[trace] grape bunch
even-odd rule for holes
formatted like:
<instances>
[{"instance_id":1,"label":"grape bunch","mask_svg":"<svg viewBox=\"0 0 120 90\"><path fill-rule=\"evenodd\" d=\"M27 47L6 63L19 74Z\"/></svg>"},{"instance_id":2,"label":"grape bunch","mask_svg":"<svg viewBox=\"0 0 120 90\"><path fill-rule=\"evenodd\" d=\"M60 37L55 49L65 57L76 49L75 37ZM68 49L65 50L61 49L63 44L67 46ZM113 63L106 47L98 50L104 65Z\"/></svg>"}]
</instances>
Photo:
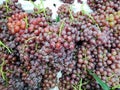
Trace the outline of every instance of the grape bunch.
<instances>
[{"instance_id":1,"label":"grape bunch","mask_svg":"<svg viewBox=\"0 0 120 90\"><path fill-rule=\"evenodd\" d=\"M61 0L65 3L59 7L57 12L59 20L52 20L52 9L42 7L41 9L35 6L33 12L29 13L25 12L21 7L17 0L6 0L0 7L0 89L13 90L48 90L57 86L61 90L78 90L79 88L89 90L103 90L99 84L90 73L91 70L95 74L104 82L111 88L116 87L120 82L120 24L119 26L120 20L120 10L119 6L120 4L119 0L113 0L115 1L107 0L89 0L87 1L89 5L93 10L94 12L86 14L84 10L74 13L69 3L73 3L75 0ZM58 77L58 72L61 72L62 76ZM82 3L81 0L78 0L78 2Z\"/></svg>"},{"instance_id":2,"label":"grape bunch","mask_svg":"<svg viewBox=\"0 0 120 90\"><path fill-rule=\"evenodd\" d=\"M58 8L57 12L59 17L62 19L65 18L63 19L67 18L71 19L71 18L74 13L71 9L71 6L68 4L63 4Z\"/></svg>"},{"instance_id":3,"label":"grape bunch","mask_svg":"<svg viewBox=\"0 0 120 90\"><path fill-rule=\"evenodd\" d=\"M92 9L93 10L98 12L96 13L111 13L115 11L119 11L120 9L119 4L120 6L120 1L118 0L110 1L112 0L99 0L101 1L95 0L87 0L87 2ZM105 2L105 3L104 4L104 2Z\"/></svg>"},{"instance_id":4,"label":"grape bunch","mask_svg":"<svg viewBox=\"0 0 120 90\"><path fill-rule=\"evenodd\" d=\"M72 4L76 1L74 0L60 0L65 3ZM82 1L81 0L77 0L78 3L82 3Z\"/></svg>"},{"instance_id":5,"label":"grape bunch","mask_svg":"<svg viewBox=\"0 0 120 90\"><path fill-rule=\"evenodd\" d=\"M25 29L27 25L25 24L27 24L24 19L27 18L27 14L25 13L17 13L14 15L11 16L13 17L9 17L8 20L8 28L12 34L19 32L21 31L19 30L25 30Z\"/></svg>"},{"instance_id":6,"label":"grape bunch","mask_svg":"<svg viewBox=\"0 0 120 90\"><path fill-rule=\"evenodd\" d=\"M6 19L12 15L16 13L23 12L24 12L24 11L21 6L22 5L18 3L17 4L18 0L6 0L6 2L5 0L1 6L0 4L0 26L1 28L2 24L6 23Z\"/></svg>"},{"instance_id":7,"label":"grape bunch","mask_svg":"<svg viewBox=\"0 0 120 90\"><path fill-rule=\"evenodd\" d=\"M74 3L74 0L61 0L62 2L71 4Z\"/></svg>"}]
</instances>

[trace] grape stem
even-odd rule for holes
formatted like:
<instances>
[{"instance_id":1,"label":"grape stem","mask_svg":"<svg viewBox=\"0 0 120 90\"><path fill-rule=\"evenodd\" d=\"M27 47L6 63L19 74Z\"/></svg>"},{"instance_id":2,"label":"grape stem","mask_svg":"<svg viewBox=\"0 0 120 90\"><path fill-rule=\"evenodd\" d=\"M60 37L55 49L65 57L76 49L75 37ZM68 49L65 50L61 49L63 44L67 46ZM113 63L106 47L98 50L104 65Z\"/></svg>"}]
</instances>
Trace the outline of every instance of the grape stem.
<instances>
[{"instance_id":1,"label":"grape stem","mask_svg":"<svg viewBox=\"0 0 120 90\"><path fill-rule=\"evenodd\" d=\"M107 77L107 81L109 81L113 76L114 78L115 74L114 72L111 76Z\"/></svg>"},{"instance_id":2,"label":"grape stem","mask_svg":"<svg viewBox=\"0 0 120 90\"><path fill-rule=\"evenodd\" d=\"M2 76L3 80L7 81L6 82L6 86L8 82L8 80L6 76L6 72L3 71L3 68L5 64L6 64L4 59L2 57L1 61L2 59L2 62L0 66L0 72Z\"/></svg>"},{"instance_id":3,"label":"grape stem","mask_svg":"<svg viewBox=\"0 0 120 90\"><path fill-rule=\"evenodd\" d=\"M45 8L43 2L43 0L40 0L42 6L43 12L45 16L46 17L47 17Z\"/></svg>"},{"instance_id":4,"label":"grape stem","mask_svg":"<svg viewBox=\"0 0 120 90\"><path fill-rule=\"evenodd\" d=\"M28 28L29 24L28 23L28 18L29 17L25 16L24 20L26 24L26 28Z\"/></svg>"},{"instance_id":5,"label":"grape stem","mask_svg":"<svg viewBox=\"0 0 120 90\"><path fill-rule=\"evenodd\" d=\"M114 86L110 89L113 90L117 90L115 89L120 88L120 84Z\"/></svg>"},{"instance_id":6,"label":"grape stem","mask_svg":"<svg viewBox=\"0 0 120 90\"><path fill-rule=\"evenodd\" d=\"M37 37L34 37L36 36L28 38L25 42L26 43L31 40Z\"/></svg>"},{"instance_id":7,"label":"grape stem","mask_svg":"<svg viewBox=\"0 0 120 90\"><path fill-rule=\"evenodd\" d=\"M0 45L7 49L9 53L12 53L10 49L1 41L0 40Z\"/></svg>"},{"instance_id":8,"label":"grape stem","mask_svg":"<svg viewBox=\"0 0 120 90\"><path fill-rule=\"evenodd\" d=\"M89 82L84 82L83 84L83 79L81 78L78 84L79 85L73 85L74 90L83 90L82 87L82 86L87 84ZM85 89L84 88L84 90L85 90Z\"/></svg>"},{"instance_id":9,"label":"grape stem","mask_svg":"<svg viewBox=\"0 0 120 90\"><path fill-rule=\"evenodd\" d=\"M84 56L83 60L88 60L87 57L86 52L87 54L87 50L85 48L84 52L85 56L84 54L85 58Z\"/></svg>"},{"instance_id":10,"label":"grape stem","mask_svg":"<svg viewBox=\"0 0 120 90\"><path fill-rule=\"evenodd\" d=\"M6 0L5 5L7 12L8 14L9 10L8 4L9 0Z\"/></svg>"},{"instance_id":11,"label":"grape stem","mask_svg":"<svg viewBox=\"0 0 120 90\"><path fill-rule=\"evenodd\" d=\"M11 9L9 8L8 4L10 1L11 0L6 0L5 3L6 12L8 13Z\"/></svg>"},{"instance_id":12,"label":"grape stem","mask_svg":"<svg viewBox=\"0 0 120 90\"><path fill-rule=\"evenodd\" d=\"M71 21L75 20L74 19L73 15L72 14L72 7L71 5L69 9L70 17Z\"/></svg>"},{"instance_id":13,"label":"grape stem","mask_svg":"<svg viewBox=\"0 0 120 90\"><path fill-rule=\"evenodd\" d=\"M88 15L88 16L91 20L92 18L93 23L97 24L95 25L99 28L100 32L101 30L99 26L92 16L89 14Z\"/></svg>"},{"instance_id":14,"label":"grape stem","mask_svg":"<svg viewBox=\"0 0 120 90\"><path fill-rule=\"evenodd\" d=\"M44 7L43 0L40 0L40 2L37 6L32 0L29 1L35 6L33 7L37 8L37 12L36 10L35 13L39 14L43 12L45 16L46 17L47 17L45 8ZM40 8L42 5L42 9Z\"/></svg>"},{"instance_id":15,"label":"grape stem","mask_svg":"<svg viewBox=\"0 0 120 90\"><path fill-rule=\"evenodd\" d=\"M37 52L38 48L38 43L36 43L35 45L35 49Z\"/></svg>"},{"instance_id":16,"label":"grape stem","mask_svg":"<svg viewBox=\"0 0 120 90\"><path fill-rule=\"evenodd\" d=\"M3 80L6 80L5 76L5 72L3 71L3 67L5 64L5 62L3 58L2 57L2 62L0 66L0 71L2 75Z\"/></svg>"},{"instance_id":17,"label":"grape stem","mask_svg":"<svg viewBox=\"0 0 120 90\"><path fill-rule=\"evenodd\" d=\"M61 36L62 30L64 27L64 22L63 20L60 26L59 33L59 38Z\"/></svg>"},{"instance_id":18,"label":"grape stem","mask_svg":"<svg viewBox=\"0 0 120 90\"><path fill-rule=\"evenodd\" d=\"M23 50L22 50L24 54L24 52L25 48L28 47L27 43L31 40L37 37L34 37L36 36L28 38L25 42L25 45L23 45Z\"/></svg>"}]
</instances>

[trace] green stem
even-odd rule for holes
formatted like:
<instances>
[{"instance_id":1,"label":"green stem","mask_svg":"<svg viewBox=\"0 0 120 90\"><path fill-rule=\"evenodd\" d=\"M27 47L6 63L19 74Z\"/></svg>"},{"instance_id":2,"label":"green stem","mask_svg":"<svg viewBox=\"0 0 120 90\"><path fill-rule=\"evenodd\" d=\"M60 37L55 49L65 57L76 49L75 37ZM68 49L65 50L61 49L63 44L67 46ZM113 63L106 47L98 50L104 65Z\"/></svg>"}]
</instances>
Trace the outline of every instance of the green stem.
<instances>
[{"instance_id":1,"label":"green stem","mask_svg":"<svg viewBox=\"0 0 120 90\"><path fill-rule=\"evenodd\" d=\"M113 90L117 90L115 89L120 88L120 84L114 86L110 89Z\"/></svg>"},{"instance_id":2,"label":"green stem","mask_svg":"<svg viewBox=\"0 0 120 90\"><path fill-rule=\"evenodd\" d=\"M43 0L40 0L43 10L43 12L45 16L46 17L47 17L45 8L43 2Z\"/></svg>"},{"instance_id":3,"label":"green stem","mask_svg":"<svg viewBox=\"0 0 120 90\"><path fill-rule=\"evenodd\" d=\"M107 81L109 81L113 76L114 78L115 74L114 72L111 76L107 77Z\"/></svg>"},{"instance_id":4,"label":"green stem","mask_svg":"<svg viewBox=\"0 0 120 90\"><path fill-rule=\"evenodd\" d=\"M35 45L35 49L37 52L38 48L38 43L36 43Z\"/></svg>"},{"instance_id":5,"label":"green stem","mask_svg":"<svg viewBox=\"0 0 120 90\"><path fill-rule=\"evenodd\" d=\"M0 45L1 45L8 50L9 53L12 53L10 49L1 41L0 40Z\"/></svg>"},{"instance_id":6,"label":"green stem","mask_svg":"<svg viewBox=\"0 0 120 90\"><path fill-rule=\"evenodd\" d=\"M72 22L74 19L73 15L72 14L72 7L70 5L69 14L70 12L70 18Z\"/></svg>"},{"instance_id":7,"label":"green stem","mask_svg":"<svg viewBox=\"0 0 120 90\"><path fill-rule=\"evenodd\" d=\"M5 82L6 87L8 84L8 80L6 76L6 72L3 71L3 68L6 63L5 62L3 58L2 59L2 64L0 66L0 72L2 76L3 80L5 80L6 84Z\"/></svg>"},{"instance_id":8,"label":"green stem","mask_svg":"<svg viewBox=\"0 0 120 90\"><path fill-rule=\"evenodd\" d=\"M43 0L40 0L40 4L36 5L32 0L29 1L34 5L34 7L38 9L39 10L34 13L39 14L43 12L45 16L46 17L47 17L45 8L44 7ZM42 10L40 7L42 4Z\"/></svg>"},{"instance_id":9,"label":"green stem","mask_svg":"<svg viewBox=\"0 0 120 90\"><path fill-rule=\"evenodd\" d=\"M82 90L82 83L83 85L82 81L82 77L79 84L79 90Z\"/></svg>"},{"instance_id":10,"label":"green stem","mask_svg":"<svg viewBox=\"0 0 120 90\"><path fill-rule=\"evenodd\" d=\"M31 37L26 40L24 45L23 46L22 52L24 53L26 47L28 47L27 43L29 43L27 42L37 37Z\"/></svg>"},{"instance_id":11,"label":"green stem","mask_svg":"<svg viewBox=\"0 0 120 90\"><path fill-rule=\"evenodd\" d=\"M25 42L26 43L31 40L37 37L34 37L36 36L28 38Z\"/></svg>"},{"instance_id":12,"label":"green stem","mask_svg":"<svg viewBox=\"0 0 120 90\"><path fill-rule=\"evenodd\" d=\"M34 12L37 14L41 13L40 6L40 4L36 5L32 0L29 1L35 6L33 7L37 8L37 11Z\"/></svg>"},{"instance_id":13,"label":"green stem","mask_svg":"<svg viewBox=\"0 0 120 90\"><path fill-rule=\"evenodd\" d=\"M101 30L98 24L90 14L88 14L88 16L91 20L92 18L93 23L97 25L96 26L100 29L98 30Z\"/></svg>"},{"instance_id":14,"label":"green stem","mask_svg":"<svg viewBox=\"0 0 120 90\"><path fill-rule=\"evenodd\" d=\"M28 28L29 24L28 23L28 18L29 17L25 16L24 20L26 24L26 28Z\"/></svg>"},{"instance_id":15,"label":"green stem","mask_svg":"<svg viewBox=\"0 0 120 90\"><path fill-rule=\"evenodd\" d=\"M82 87L82 86L87 84L89 81L83 83L83 80L82 77L77 85L73 85L74 90L83 90Z\"/></svg>"},{"instance_id":16,"label":"green stem","mask_svg":"<svg viewBox=\"0 0 120 90\"><path fill-rule=\"evenodd\" d=\"M0 67L0 71L2 75L3 80L7 79L5 77L5 72L3 71L3 67L5 64L4 58L3 60L2 58L2 63Z\"/></svg>"},{"instance_id":17,"label":"green stem","mask_svg":"<svg viewBox=\"0 0 120 90\"><path fill-rule=\"evenodd\" d=\"M61 36L62 30L64 27L64 21L62 21L59 31L59 38Z\"/></svg>"},{"instance_id":18,"label":"green stem","mask_svg":"<svg viewBox=\"0 0 120 90\"><path fill-rule=\"evenodd\" d=\"M5 5L7 12L7 14L9 10L8 3L9 0L6 0Z\"/></svg>"}]
</instances>

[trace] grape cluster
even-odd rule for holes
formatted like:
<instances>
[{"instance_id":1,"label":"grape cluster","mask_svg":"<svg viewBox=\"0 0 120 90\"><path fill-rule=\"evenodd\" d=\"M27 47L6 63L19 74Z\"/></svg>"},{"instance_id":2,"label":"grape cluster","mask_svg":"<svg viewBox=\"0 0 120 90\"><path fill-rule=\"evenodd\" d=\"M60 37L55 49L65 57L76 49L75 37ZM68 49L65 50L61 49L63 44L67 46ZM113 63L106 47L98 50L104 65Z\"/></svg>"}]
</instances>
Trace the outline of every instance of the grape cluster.
<instances>
[{"instance_id":1,"label":"grape cluster","mask_svg":"<svg viewBox=\"0 0 120 90\"><path fill-rule=\"evenodd\" d=\"M36 17L41 17L42 19L42 17L46 18L49 23L53 23L51 22L53 21L51 15L52 17L52 10L50 8L46 7L47 8L42 7L42 9L37 8L39 7L34 7L34 11L30 13L30 17L32 18L33 17L38 18Z\"/></svg>"},{"instance_id":2,"label":"grape cluster","mask_svg":"<svg viewBox=\"0 0 120 90\"><path fill-rule=\"evenodd\" d=\"M74 0L60 0L65 3L72 4L76 1ZM82 1L81 0L77 0L78 3L82 3Z\"/></svg>"},{"instance_id":3,"label":"grape cluster","mask_svg":"<svg viewBox=\"0 0 120 90\"><path fill-rule=\"evenodd\" d=\"M56 86L57 82L56 71L54 69L53 71L49 70L44 74L43 78L44 77L42 84L42 86L43 90L46 90L50 88L54 88Z\"/></svg>"},{"instance_id":4,"label":"grape cluster","mask_svg":"<svg viewBox=\"0 0 120 90\"><path fill-rule=\"evenodd\" d=\"M16 0L10 0L10 3L4 2L0 7L0 51L0 89L4 88L8 90L48 90L58 85L59 90L74 90L80 86L78 85L82 83L81 88L88 90L103 90L100 86L89 73L89 69L93 72L101 79L111 87L118 85L120 82L120 25L119 27L120 19L120 11L119 4L120 4L119 0L113 0L115 1L107 0L88 0L88 3L94 12L86 15L82 10L76 13L73 12L69 3L72 3L73 0L69 1L70 0L64 0L65 3L60 6L57 11L58 15L59 21L52 20L51 16L52 12L49 8L45 8L39 9L35 7L33 12L29 13L23 11ZM62 77L58 78L58 72L62 72ZM4 85L8 85L7 88L3 87ZM79 3L82 0L78 0ZM7 7L4 6L7 5Z\"/></svg>"},{"instance_id":5,"label":"grape cluster","mask_svg":"<svg viewBox=\"0 0 120 90\"><path fill-rule=\"evenodd\" d=\"M120 69L118 63L119 65L119 61L118 58L120 57L119 54L120 49L119 46L120 42L118 41L119 39L119 33L120 31L118 26L119 18L119 10L114 8L114 10L113 11L105 10L107 11L103 13L101 9L99 10L92 13L90 14L92 15L85 15L80 12L77 13L77 15L73 14L74 18L73 22L71 24L69 20L66 22L70 24L70 25L79 30L80 30L80 36L79 34L80 40L77 44L79 47L78 58L76 63L77 67L76 65L71 71L64 71L66 72L62 74L64 75L60 80L60 90L66 89L69 90L74 89L74 86L71 85L75 84L79 84L81 77L84 82L83 83L87 81L88 82L87 84L82 86L82 88L86 88L88 90L101 90L100 86L90 77L88 71L87 73L87 69L92 70L105 82L111 87L114 86L118 85L120 82L120 77L119 79L120 74L119 73ZM114 58L112 62L110 58L109 60L109 55L114 57ZM111 54L114 52L115 55ZM91 81L89 83L89 80L93 80ZM114 33L115 31L116 33L116 34ZM73 74L73 78L72 76Z\"/></svg>"},{"instance_id":6,"label":"grape cluster","mask_svg":"<svg viewBox=\"0 0 120 90\"><path fill-rule=\"evenodd\" d=\"M26 17L27 19L27 14L25 13L17 13L14 15L11 16L13 17L9 17L8 20L8 28L11 32L13 34L19 32L21 31L19 30L25 30L26 26L27 26L25 21L24 20Z\"/></svg>"},{"instance_id":7,"label":"grape cluster","mask_svg":"<svg viewBox=\"0 0 120 90\"><path fill-rule=\"evenodd\" d=\"M17 4L18 0L11 0L9 1L10 0L6 1L5 3L5 0L1 6L0 4L0 28L2 24L6 23L7 16L8 17L9 17L14 14L16 13L23 12L24 12L24 11L21 6L22 5L18 3Z\"/></svg>"},{"instance_id":8,"label":"grape cluster","mask_svg":"<svg viewBox=\"0 0 120 90\"><path fill-rule=\"evenodd\" d=\"M120 6L120 1L118 0L110 1L112 0L99 0L101 1L95 0L87 0L87 2L92 9L93 10L99 12L97 13L111 13L115 11L119 11L120 9L119 4ZM104 2L105 2L105 3L104 4ZM104 12L104 11L105 11L106 12Z\"/></svg>"},{"instance_id":9,"label":"grape cluster","mask_svg":"<svg viewBox=\"0 0 120 90\"><path fill-rule=\"evenodd\" d=\"M0 19L2 19L2 18L6 18L6 15L8 17L11 16L12 14L18 13L25 10L22 10L21 4L16 3L18 2L18 0L10 0L10 2L3 2L3 4L2 5L0 5ZM8 0L9 1L9 0Z\"/></svg>"},{"instance_id":10,"label":"grape cluster","mask_svg":"<svg viewBox=\"0 0 120 90\"><path fill-rule=\"evenodd\" d=\"M74 0L61 0L62 2L71 4L74 3Z\"/></svg>"},{"instance_id":11,"label":"grape cluster","mask_svg":"<svg viewBox=\"0 0 120 90\"><path fill-rule=\"evenodd\" d=\"M66 18L70 18L71 16L71 14L72 16L74 12L71 10L71 6L68 4L62 4L58 9L57 14L58 12L58 14L61 19Z\"/></svg>"}]
</instances>

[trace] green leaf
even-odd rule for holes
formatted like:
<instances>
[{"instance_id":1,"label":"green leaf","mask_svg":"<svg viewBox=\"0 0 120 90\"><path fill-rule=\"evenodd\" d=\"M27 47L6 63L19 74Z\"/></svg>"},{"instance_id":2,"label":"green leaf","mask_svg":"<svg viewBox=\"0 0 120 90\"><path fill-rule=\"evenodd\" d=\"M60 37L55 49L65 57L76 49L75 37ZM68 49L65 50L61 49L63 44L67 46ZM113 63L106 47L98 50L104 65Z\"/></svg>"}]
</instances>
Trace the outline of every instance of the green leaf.
<instances>
[{"instance_id":1,"label":"green leaf","mask_svg":"<svg viewBox=\"0 0 120 90\"><path fill-rule=\"evenodd\" d=\"M58 22L60 21L60 17L58 16L57 16L55 21Z\"/></svg>"},{"instance_id":2,"label":"green leaf","mask_svg":"<svg viewBox=\"0 0 120 90\"><path fill-rule=\"evenodd\" d=\"M104 90L110 90L109 86L105 83L94 73L90 70L88 70L89 74L93 76L93 77L99 84L102 88Z\"/></svg>"}]
</instances>

